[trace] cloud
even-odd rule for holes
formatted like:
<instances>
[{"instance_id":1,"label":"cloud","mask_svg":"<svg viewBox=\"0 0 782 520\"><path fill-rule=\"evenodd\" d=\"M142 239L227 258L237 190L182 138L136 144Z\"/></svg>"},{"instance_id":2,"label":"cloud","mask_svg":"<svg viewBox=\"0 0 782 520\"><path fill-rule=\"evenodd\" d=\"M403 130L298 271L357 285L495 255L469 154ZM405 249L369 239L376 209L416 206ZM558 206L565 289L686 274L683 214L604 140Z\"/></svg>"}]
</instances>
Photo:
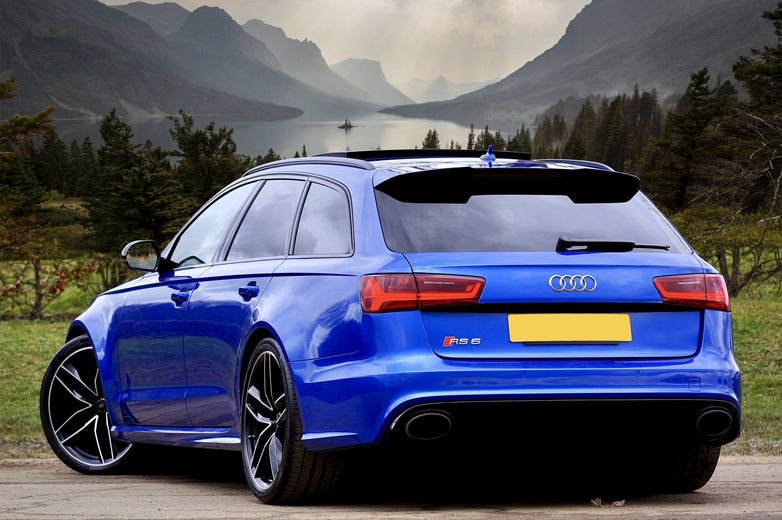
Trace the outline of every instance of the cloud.
<instances>
[{"instance_id":1,"label":"cloud","mask_svg":"<svg viewBox=\"0 0 782 520\"><path fill-rule=\"evenodd\" d=\"M415 78L432 79L442 74L452 81L461 82L482 81L506 76L554 44L563 34L569 22L590 0L210 0L206 4L222 7L240 23L255 18L282 27L289 36L300 39L309 38L317 43L330 64L350 57L380 60L388 78L399 84ZM192 10L203 4L205 0L179 0L180 5ZM126 3L127 0L105 0L109 4ZM157 3L165 0L146 0Z\"/></svg>"}]
</instances>

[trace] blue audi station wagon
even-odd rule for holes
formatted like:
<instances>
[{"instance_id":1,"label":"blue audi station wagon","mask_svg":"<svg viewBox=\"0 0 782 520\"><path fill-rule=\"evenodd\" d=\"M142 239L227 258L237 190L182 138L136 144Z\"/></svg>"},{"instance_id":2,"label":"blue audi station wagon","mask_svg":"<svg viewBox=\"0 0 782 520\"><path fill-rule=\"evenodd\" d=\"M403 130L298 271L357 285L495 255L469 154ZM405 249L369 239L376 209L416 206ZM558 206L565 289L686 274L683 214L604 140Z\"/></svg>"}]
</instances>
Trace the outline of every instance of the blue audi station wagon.
<instances>
[{"instance_id":1,"label":"blue audi station wagon","mask_svg":"<svg viewBox=\"0 0 782 520\"><path fill-rule=\"evenodd\" d=\"M215 195L162 250L151 240L128 243L122 253L126 265L144 275L103 294L71 325L64 347L53 357L41 387L40 412L45 435L55 454L72 469L89 474L116 470L132 457L137 443L239 450L250 489L263 503L288 503L331 493L340 481L347 449L397 442L435 445L471 437L479 418L483 442L513 443L514 431L554 429L550 425L566 423L570 440L584 438L604 422L588 418L613 417L612 430L598 434L631 440L635 450L659 449L636 468L670 491L688 492L706 485L716 467L721 447L740 434L740 372L734 360L730 308L724 279L693 250L639 188L639 179L594 162L532 159L526 154L503 152L400 150L338 153L274 162L253 169Z\"/></svg>"}]
</instances>

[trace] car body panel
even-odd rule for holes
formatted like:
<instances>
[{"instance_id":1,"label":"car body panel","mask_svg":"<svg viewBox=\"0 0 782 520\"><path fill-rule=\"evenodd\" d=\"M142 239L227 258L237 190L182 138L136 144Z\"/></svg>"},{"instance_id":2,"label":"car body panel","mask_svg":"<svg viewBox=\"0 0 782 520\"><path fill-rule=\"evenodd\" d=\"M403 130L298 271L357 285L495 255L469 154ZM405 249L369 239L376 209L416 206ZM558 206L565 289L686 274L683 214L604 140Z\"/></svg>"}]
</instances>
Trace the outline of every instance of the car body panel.
<instances>
[{"instance_id":1,"label":"car body panel","mask_svg":"<svg viewBox=\"0 0 782 520\"><path fill-rule=\"evenodd\" d=\"M715 400L741 411L740 373L734 359L731 317L727 311L664 309L651 279L666 274L717 272L695 254L637 253L457 253L398 253L387 248L372 186L408 172L475 165L476 159L412 159L373 162L374 168L313 159L282 162L254 169L236 183L290 176L336 184L349 193L354 247L350 255L278 258L238 262L217 261L178 273L191 279L177 280L153 272L100 295L73 323L70 335L86 332L94 345L115 436L137 442L238 450L242 365L258 333L278 340L290 369L300 405L304 447L313 450L338 449L381 442L401 415L416 406L446 402L568 400ZM602 305L624 306L639 342L619 358L616 345L523 345L508 342L507 314L540 309L591 308ZM487 281L476 312L417 310L372 314L362 312L358 282L363 274L418 273L477 275ZM551 291L547 280L554 274L593 274L601 288L589 293ZM472 335L476 329L485 337L482 354L444 349L441 335ZM193 283L188 301L178 309L170 299L176 283ZM527 168L580 168L578 164L538 161ZM259 295L246 301L237 290L255 281ZM508 349L524 350L523 355L508 355ZM510 167L514 161L500 160L496 163Z\"/></svg>"}]
</instances>

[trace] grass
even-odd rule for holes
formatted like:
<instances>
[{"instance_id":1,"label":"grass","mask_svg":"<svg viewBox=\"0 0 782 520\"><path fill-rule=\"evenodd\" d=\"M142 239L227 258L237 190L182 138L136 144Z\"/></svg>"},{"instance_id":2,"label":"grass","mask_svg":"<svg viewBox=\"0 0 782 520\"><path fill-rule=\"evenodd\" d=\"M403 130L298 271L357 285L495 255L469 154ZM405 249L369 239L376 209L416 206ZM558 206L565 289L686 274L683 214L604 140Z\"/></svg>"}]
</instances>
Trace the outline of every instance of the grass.
<instances>
[{"instance_id":1,"label":"grass","mask_svg":"<svg viewBox=\"0 0 782 520\"><path fill-rule=\"evenodd\" d=\"M744 430L741 439L726 447L726 454L765 454L782 455L782 296L766 294L761 298L743 298L733 302L736 356L743 373ZM41 429L38 414L38 394L40 382L49 360L62 343L68 326L68 322L26 321L0 321L0 459L49 455Z\"/></svg>"},{"instance_id":2,"label":"grass","mask_svg":"<svg viewBox=\"0 0 782 520\"><path fill-rule=\"evenodd\" d=\"M56 322L19 320L0 322L0 459L26 457L47 454L38 413L38 395L41 381L49 360L62 344L69 324L63 321Z\"/></svg>"},{"instance_id":3,"label":"grass","mask_svg":"<svg viewBox=\"0 0 782 520\"><path fill-rule=\"evenodd\" d=\"M742 372L744 425L741 439L727 448L726 452L738 454L782 454L782 298L766 296L761 299L743 299L733 302L734 320L735 355Z\"/></svg>"}]
</instances>

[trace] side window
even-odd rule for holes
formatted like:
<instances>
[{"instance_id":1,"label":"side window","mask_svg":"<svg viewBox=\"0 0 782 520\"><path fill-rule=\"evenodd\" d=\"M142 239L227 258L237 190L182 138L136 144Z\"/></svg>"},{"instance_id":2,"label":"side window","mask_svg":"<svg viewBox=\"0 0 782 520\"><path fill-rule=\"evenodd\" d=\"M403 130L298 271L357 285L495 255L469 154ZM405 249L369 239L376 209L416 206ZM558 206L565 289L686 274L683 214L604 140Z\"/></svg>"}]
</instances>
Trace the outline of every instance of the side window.
<instances>
[{"instance_id":1,"label":"side window","mask_svg":"<svg viewBox=\"0 0 782 520\"><path fill-rule=\"evenodd\" d=\"M321 255L348 254L351 250L351 231L349 209L348 203L343 193L335 189L319 184L312 183L310 187L302 212L297 232L294 249L294 255Z\"/></svg>"},{"instance_id":2,"label":"side window","mask_svg":"<svg viewBox=\"0 0 782 520\"><path fill-rule=\"evenodd\" d=\"M291 180L269 180L263 186L244 218L238 230L228 253L227 260L238 260L282 256L286 254L287 242L305 181Z\"/></svg>"},{"instance_id":3,"label":"side window","mask_svg":"<svg viewBox=\"0 0 782 520\"><path fill-rule=\"evenodd\" d=\"M211 261L220 243L236 215L255 187L257 183L247 183L227 193L215 201L200 214L184 231L180 236L170 256L171 260L179 267L184 267L207 263Z\"/></svg>"}]
</instances>

